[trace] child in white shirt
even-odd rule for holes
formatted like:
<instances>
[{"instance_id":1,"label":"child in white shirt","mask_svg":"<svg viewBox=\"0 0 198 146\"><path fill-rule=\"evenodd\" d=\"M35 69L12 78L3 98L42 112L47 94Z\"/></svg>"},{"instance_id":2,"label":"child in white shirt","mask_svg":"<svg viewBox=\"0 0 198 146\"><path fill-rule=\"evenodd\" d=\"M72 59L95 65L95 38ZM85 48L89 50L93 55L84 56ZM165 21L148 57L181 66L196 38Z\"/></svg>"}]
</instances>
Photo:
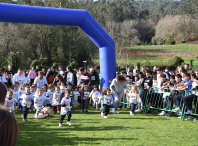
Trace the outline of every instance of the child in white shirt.
<instances>
[{"instance_id":1,"label":"child in white shirt","mask_svg":"<svg viewBox=\"0 0 198 146\"><path fill-rule=\"evenodd\" d=\"M46 100L44 103L44 105L50 106L52 104L53 94L55 93L54 88L54 87L55 86L51 85L50 84L49 89L46 94L46 97L51 100Z\"/></svg>"},{"instance_id":2,"label":"child in white shirt","mask_svg":"<svg viewBox=\"0 0 198 146\"><path fill-rule=\"evenodd\" d=\"M60 113L60 101L61 97L60 88L61 87L57 86L55 88L55 93L53 94L52 105L52 109L54 112L55 105L57 108L57 113Z\"/></svg>"},{"instance_id":3,"label":"child in white shirt","mask_svg":"<svg viewBox=\"0 0 198 146\"><path fill-rule=\"evenodd\" d=\"M70 121L71 117L71 111L70 102L71 104L70 91L69 90L65 90L65 93L63 99L61 101L61 117L59 125L59 127L61 127L64 119L65 119L66 113L68 117L67 121L67 125L68 123L70 127L72 124Z\"/></svg>"},{"instance_id":4,"label":"child in white shirt","mask_svg":"<svg viewBox=\"0 0 198 146\"><path fill-rule=\"evenodd\" d=\"M129 102L131 106L131 108L130 115L134 116L134 114L135 108L137 104L137 100L139 100L140 103L142 103L140 97L139 98L139 93L136 86L133 86L131 89L130 93L127 93L127 97L129 97Z\"/></svg>"},{"instance_id":5,"label":"child in white shirt","mask_svg":"<svg viewBox=\"0 0 198 146\"><path fill-rule=\"evenodd\" d=\"M73 90L74 97L73 104L72 105L76 104L76 108L78 108L78 99L80 95L79 91L78 93L78 88L76 87L74 87L74 92Z\"/></svg>"},{"instance_id":6,"label":"child in white shirt","mask_svg":"<svg viewBox=\"0 0 198 146\"><path fill-rule=\"evenodd\" d=\"M97 111L98 109L98 105L100 94L99 90L97 85L94 85L94 88L91 92L89 96L90 97L92 97L93 103L93 109L95 109L95 107Z\"/></svg>"},{"instance_id":7,"label":"child in white shirt","mask_svg":"<svg viewBox=\"0 0 198 146\"><path fill-rule=\"evenodd\" d=\"M19 97L24 94L26 94L25 89L25 84L21 84L18 92L19 96ZM18 101L18 110L19 112L22 108L21 101Z\"/></svg>"},{"instance_id":8,"label":"child in white shirt","mask_svg":"<svg viewBox=\"0 0 198 146\"><path fill-rule=\"evenodd\" d=\"M33 98L33 96L30 92L30 88L31 87L27 86L25 88L25 94L22 94L17 101L20 101L18 100L22 99L23 113L23 120L26 121L27 121L27 118L28 112L31 106L31 101Z\"/></svg>"},{"instance_id":9,"label":"child in white shirt","mask_svg":"<svg viewBox=\"0 0 198 146\"><path fill-rule=\"evenodd\" d=\"M37 119L38 119L38 116L43 107L43 102L46 100L48 100L46 96L43 95L43 89L41 88L37 88L36 97L35 95L34 102L34 106L36 110L36 112L34 118Z\"/></svg>"},{"instance_id":10,"label":"child in white shirt","mask_svg":"<svg viewBox=\"0 0 198 146\"><path fill-rule=\"evenodd\" d=\"M67 88L65 85L65 82L62 81L61 83L60 90L61 93L64 93Z\"/></svg>"},{"instance_id":11,"label":"child in white shirt","mask_svg":"<svg viewBox=\"0 0 198 146\"><path fill-rule=\"evenodd\" d=\"M5 101L6 105L8 108L10 112L14 113L14 105L16 102L16 100L13 96L13 92L12 91L8 91L6 97L7 97Z\"/></svg>"}]
</instances>

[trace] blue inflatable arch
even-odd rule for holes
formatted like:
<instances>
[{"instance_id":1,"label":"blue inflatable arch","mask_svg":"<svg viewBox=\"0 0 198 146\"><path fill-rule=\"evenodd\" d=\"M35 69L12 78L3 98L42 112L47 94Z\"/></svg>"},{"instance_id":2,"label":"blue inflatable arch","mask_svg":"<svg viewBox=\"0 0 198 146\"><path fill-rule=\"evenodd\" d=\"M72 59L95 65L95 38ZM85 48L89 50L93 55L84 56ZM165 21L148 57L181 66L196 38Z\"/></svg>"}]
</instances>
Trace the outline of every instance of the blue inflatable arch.
<instances>
[{"instance_id":1,"label":"blue inflatable arch","mask_svg":"<svg viewBox=\"0 0 198 146\"><path fill-rule=\"evenodd\" d=\"M91 15L87 10L67 9L56 8L42 7L31 6L19 5L0 3L0 22L26 23L31 24L57 25L70 26L79 26L86 34L97 46L99 49L100 59L101 77L101 81L102 89L110 86L108 81L114 79L116 74L115 43L115 42L111 37L100 25Z\"/></svg>"}]
</instances>

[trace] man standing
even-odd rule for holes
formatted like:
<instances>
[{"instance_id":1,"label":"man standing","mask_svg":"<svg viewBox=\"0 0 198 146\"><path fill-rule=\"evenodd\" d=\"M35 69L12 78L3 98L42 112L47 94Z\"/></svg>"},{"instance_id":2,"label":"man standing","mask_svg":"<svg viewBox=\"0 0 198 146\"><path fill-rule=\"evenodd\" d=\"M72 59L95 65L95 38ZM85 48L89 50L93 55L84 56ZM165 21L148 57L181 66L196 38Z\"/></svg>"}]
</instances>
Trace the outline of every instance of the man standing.
<instances>
[{"instance_id":1,"label":"man standing","mask_svg":"<svg viewBox=\"0 0 198 146\"><path fill-rule=\"evenodd\" d=\"M80 68L79 70L80 74L78 82L78 86L81 84L79 83L84 83L86 85L91 86L92 81L91 76L88 72L84 71L84 68Z\"/></svg>"},{"instance_id":2,"label":"man standing","mask_svg":"<svg viewBox=\"0 0 198 146\"><path fill-rule=\"evenodd\" d=\"M92 68L90 68L90 73L92 81L91 85L91 89L93 89L94 84L95 85L99 86L99 76L97 72L97 71Z\"/></svg>"},{"instance_id":3,"label":"man standing","mask_svg":"<svg viewBox=\"0 0 198 146\"><path fill-rule=\"evenodd\" d=\"M13 70L11 65L8 65L8 69L9 73L11 75L11 79L15 74L15 71Z\"/></svg>"},{"instance_id":4,"label":"man standing","mask_svg":"<svg viewBox=\"0 0 198 146\"><path fill-rule=\"evenodd\" d=\"M38 72L40 71L42 70L40 70L38 65L36 65L36 70L35 71L38 77Z\"/></svg>"}]
</instances>

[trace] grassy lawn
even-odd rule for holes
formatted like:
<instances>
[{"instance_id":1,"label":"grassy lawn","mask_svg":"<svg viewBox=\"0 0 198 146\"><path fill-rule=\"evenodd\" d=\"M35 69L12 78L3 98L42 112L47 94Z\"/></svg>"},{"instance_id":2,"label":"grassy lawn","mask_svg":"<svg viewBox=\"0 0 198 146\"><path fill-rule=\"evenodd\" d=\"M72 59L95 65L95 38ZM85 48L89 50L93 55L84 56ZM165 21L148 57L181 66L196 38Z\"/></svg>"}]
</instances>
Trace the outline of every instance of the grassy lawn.
<instances>
[{"instance_id":1,"label":"grassy lawn","mask_svg":"<svg viewBox=\"0 0 198 146\"><path fill-rule=\"evenodd\" d=\"M17 146L44 146L49 145L53 146L66 145L112 145L112 146L117 145L197 145L198 139L198 129L197 122L193 121L181 121L176 117L161 117L154 114L135 113L135 116L133 117L129 115L129 111L125 109L121 109L119 115L111 114L108 115L109 119L105 119L101 117L99 112L91 110L87 113L82 113L80 109L72 109L72 117L71 121L73 125L69 127L66 123L66 120L64 121L63 126L59 129L58 125L60 118L60 114L54 114L45 119L39 119L37 120L33 119L34 112L31 112L28 116L28 121L23 123L22 118L22 112L16 112L16 116L19 126L20 131Z\"/></svg>"},{"instance_id":2,"label":"grassy lawn","mask_svg":"<svg viewBox=\"0 0 198 146\"><path fill-rule=\"evenodd\" d=\"M138 49L149 50L154 51L159 50L163 51L164 49L164 51L177 52L197 52L198 50L198 45L190 44L180 44L176 45L146 45L136 46L132 46L122 47L125 49Z\"/></svg>"}]
</instances>

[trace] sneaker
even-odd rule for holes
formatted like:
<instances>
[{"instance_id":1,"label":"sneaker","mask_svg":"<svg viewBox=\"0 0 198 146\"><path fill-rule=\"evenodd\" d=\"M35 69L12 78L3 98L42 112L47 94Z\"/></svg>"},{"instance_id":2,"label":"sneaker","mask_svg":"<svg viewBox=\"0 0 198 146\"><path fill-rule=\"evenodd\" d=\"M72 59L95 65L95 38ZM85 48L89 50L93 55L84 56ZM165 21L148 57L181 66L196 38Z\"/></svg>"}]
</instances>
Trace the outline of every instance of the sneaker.
<instances>
[{"instance_id":1,"label":"sneaker","mask_svg":"<svg viewBox=\"0 0 198 146\"><path fill-rule=\"evenodd\" d=\"M57 113L60 113L59 109L58 111L57 109Z\"/></svg>"},{"instance_id":2,"label":"sneaker","mask_svg":"<svg viewBox=\"0 0 198 146\"><path fill-rule=\"evenodd\" d=\"M198 119L193 119L193 121L198 121Z\"/></svg>"},{"instance_id":3,"label":"sneaker","mask_svg":"<svg viewBox=\"0 0 198 146\"><path fill-rule=\"evenodd\" d=\"M188 109L186 113L187 114L193 113L191 112L193 111Z\"/></svg>"},{"instance_id":4,"label":"sneaker","mask_svg":"<svg viewBox=\"0 0 198 146\"><path fill-rule=\"evenodd\" d=\"M172 115L172 113L168 113L164 116L169 117L173 116Z\"/></svg>"},{"instance_id":5,"label":"sneaker","mask_svg":"<svg viewBox=\"0 0 198 146\"><path fill-rule=\"evenodd\" d=\"M185 120L190 121L192 121L195 120L189 117Z\"/></svg>"},{"instance_id":6,"label":"sneaker","mask_svg":"<svg viewBox=\"0 0 198 146\"><path fill-rule=\"evenodd\" d=\"M134 114L131 110L130 112L130 115L133 116L134 116Z\"/></svg>"},{"instance_id":7,"label":"sneaker","mask_svg":"<svg viewBox=\"0 0 198 146\"><path fill-rule=\"evenodd\" d=\"M115 108L112 108L112 113L116 114L115 113Z\"/></svg>"},{"instance_id":8,"label":"sneaker","mask_svg":"<svg viewBox=\"0 0 198 146\"><path fill-rule=\"evenodd\" d=\"M104 117L104 113L102 112L101 111L101 116Z\"/></svg>"},{"instance_id":9,"label":"sneaker","mask_svg":"<svg viewBox=\"0 0 198 146\"><path fill-rule=\"evenodd\" d=\"M181 113L176 113L176 115L181 116Z\"/></svg>"},{"instance_id":10,"label":"sneaker","mask_svg":"<svg viewBox=\"0 0 198 146\"><path fill-rule=\"evenodd\" d=\"M119 114L120 113L116 110L115 109L115 114Z\"/></svg>"},{"instance_id":11,"label":"sneaker","mask_svg":"<svg viewBox=\"0 0 198 146\"><path fill-rule=\"evenodd\" d=\"M29 109L29 112L31 112L31 109Z\"/></svg>"},{"instance_id":12,"label":"sneaker","mask_svg":"<svg viewBox=\"0 0 198 146\"><path fill-rule=\"evenodd\" d=\"M62 127L62 125L63 124L59 123L59 127Z\"/></svg>"},{"instance_id":13,"label":"sneaker","mask_svg":"<svg viewBox=\"0 0 198 146\"><path fill-rule=\"evenodd\" d=\"M178 107L174 109L172 110L174 111L180 111L180 108Z\"/></svg>"},{"instance_id":14,"label":"sneaker","mask_svg":"<svg viewBox=\"0 0 198 146\"><path fill-rule=\"evenodd\" d=\"M34 116L34 119L38 119L38 117L36 116Z\"/></svg>"},{"instance_id":15,"label":"sneaker","mask_svg":"<svg viewBox=\"0 0 198 146\"><path fill-rule=\"evenodd\" d=\"M23 121L26 121L24 118Z\"/></svg>"},{"instance_id":16,"label":"sneaker","mask_svg":"<svg viewBox=\"0 0 198 146\"><path fill-rule=\"evenodd\" d=\"M163 111L159 114L157 115L161 116L165 116L166 115L165 111Z\"/></svg>"},{"instance_id":17,"label":"sneaker","mask_svg":"<svg viewBox=\"0 0 198 146\"><path fill-rule=\"evenodd\" d=\"M140 111L140 108L139 107L138 109L134 111L138 112Z\"/></svg>"},{"instance_id":18,"label":"sneaker","mask_svg":"<svg viewBox=\"0 0 198 146\"><path fill-rule=\"evenodd\" d=\"M182 116L178 116L179 120L181 117Z\"/></svg>"},{"instance_id":19,"label":"sneaker","mask_svg":"<svg viewBox=\"0 0 198 146\"><path fill-rule=\"evenodd\" d=\"M106 116L104 116L104 118L109 118Z\"/></svg>"},{"instance_id":20,"label":"sneaker","mask_svg":"<svg viewBox=\"0 0 198 146\"><path fill-rule=\"evenodd\" d=\"M67 124L70 126L73 124L69 121L67 121Z\"/></svg>"}]
</instances>

